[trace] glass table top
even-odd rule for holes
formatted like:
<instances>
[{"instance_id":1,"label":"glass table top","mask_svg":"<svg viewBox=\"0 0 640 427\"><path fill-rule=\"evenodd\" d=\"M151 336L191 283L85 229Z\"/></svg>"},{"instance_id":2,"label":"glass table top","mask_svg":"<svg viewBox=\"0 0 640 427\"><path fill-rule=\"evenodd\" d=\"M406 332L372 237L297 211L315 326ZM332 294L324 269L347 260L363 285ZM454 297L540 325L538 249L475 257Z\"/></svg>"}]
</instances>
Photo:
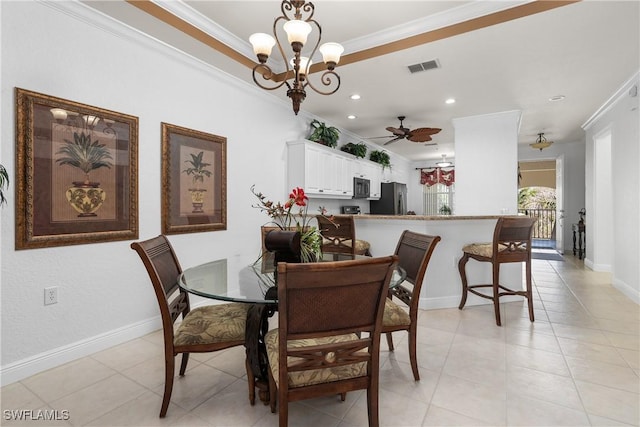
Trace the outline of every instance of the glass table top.
<instances>
[{"instance_id":1,"label":"glass table top","mask_svg":"<svg viewBox=\"0 0 640 427\"><path fill-rule=\"evenodd\" d=\"M220 259L185 269L178 279L179 286L189 292L203 297L233 302L241 302L267 304L277 303L276 299L265 299L266 292L275 285L274 274L274 267L271 260L259 260L252 264L242 267L238 272L229 272L227 259ZM352 260L369 258L364 256L344 254L333 254L325 253L321 262ZM406 273L402 268L397 267L391 280L390 287L398 286L406 277Z\"/></svg>"}]
</instances>

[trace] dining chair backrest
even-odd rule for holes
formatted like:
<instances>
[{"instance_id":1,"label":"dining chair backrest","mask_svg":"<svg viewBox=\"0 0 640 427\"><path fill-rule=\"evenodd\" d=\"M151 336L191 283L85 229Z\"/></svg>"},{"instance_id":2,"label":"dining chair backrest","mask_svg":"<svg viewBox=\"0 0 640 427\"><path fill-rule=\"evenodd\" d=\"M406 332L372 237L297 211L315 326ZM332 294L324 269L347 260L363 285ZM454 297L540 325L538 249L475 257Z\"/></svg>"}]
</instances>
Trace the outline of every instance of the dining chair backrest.
<instances>
[{"instance_id":1,"label":"dining chair backrest","mask_svg":"<svg viewBox=\"0 0 640 427\"><path fill-rule=\"evenodd\" d=\"M406 271L406 281L414 285L414 290L418 291L422 283L430 258L437 243L441 240L440 236L433 236L421 234L405 230L402 234L397 244L395 253L399 258L399 265Z\"/></svg>"},{"instance_id":2,"label":"dining chair backrest","mask_svg":"<svg viewBox=\"0 0 640 427\"><path fill-rule=\"evenodd\" d=\"M356 254L356 249L355 222L352 216L335 216L328 218L322 215L317 215L318 228L323 238L323 242L322 251L332 253L343 253Z\"/></svg>"},{"instance_id":3,"label":"dining chair backrest","mask_svg":"<svg viewBox=\"0 0 640 427\"><path fill-rule=\"evenodd\" d=\"M178 287L177 278L182 271L179 261L168 239L163 234L145 241L135 242L130 245L139 255L150 277L160 309L164 331L172 330L174 321L181 315L185 315L191 311L187 292Z\"/></svg>"},{"instance_id":4,"label":"dining chair backrest","mask_svg":"<svg viewBox=\"0 0 640 427\"><path fill-rule=\"evenodd\" d=\"M386 294L393 271L392 264L396 261L395 257L378 258L331 262L290 264L284 263L278 264L278 297L279 325L281 336L286 336L290 339L300 339L307 336L334 335L349 332L372 332L381 319Z\"/></svg>"},{"instance_id":5,"label":"dining chair backrest","mask_svg":"<svg viewBox=\"0 0 640 427\"><path fill-rule=\"evenodd\" d=\"M495 226L492 246L492 254L495 261L500 263L511 262L520 262L525 261L531 257L531 247L533 227L537 219L533 217L524 216L520 217L503 217L499 218Z\"/></svg>"}]
</instances>

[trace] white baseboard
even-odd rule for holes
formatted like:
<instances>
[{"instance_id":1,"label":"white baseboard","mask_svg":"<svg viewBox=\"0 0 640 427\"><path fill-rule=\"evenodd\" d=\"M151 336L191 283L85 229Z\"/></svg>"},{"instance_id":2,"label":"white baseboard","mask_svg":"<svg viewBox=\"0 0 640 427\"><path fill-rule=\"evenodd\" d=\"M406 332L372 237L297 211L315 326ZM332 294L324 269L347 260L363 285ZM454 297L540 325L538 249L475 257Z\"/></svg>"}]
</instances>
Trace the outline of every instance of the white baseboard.
<instances>
[{"instance_id":1,"label":"white baseboard","mask_svg":"<svg viewBox=\"0 0 640 427\"><path fill-rule=\"evenodd\" d=\"M0 367L0 387L16 382L33 375L108 348L145 335L155 331L162 327L160 316L159 316L132 324L95 336L23 359Z\"/></svg>"},{"instance_id":2,"label":"white baseboard","mask_svg":"<svg viewBox=\"0 0 640 427\"><path fill-rule=\"evenodd\" d=\"M609 264L596 264L590 259L585 258L584 261L585 266L596 272L611 272L611 265Z\"/></svg>"},{"instance_id":3,"label":"white baseboard","mask_svg":"<svg viewBox=\"0 0 640 427\"><path fill-rule=\"evenodd\" d=\"M421 298L419 304L419 308L427 310L449 308L458 308L460 301L460 296L446 296L448 297L428 298ZM469 293L465 306L465 307L470 306L492 304L492 300L485 299ZM521 301L523 297L519 296L505 296L500 298L501 303Z\"/></svg>"},{"instance_id":4,"label":"white baseboard","mask_svg":"<svg viewBox=\"0 0 640 427\"><path fill-rule=\"evenodd\" d=\"M612 285L622 293L628 297L637 304L640 304L640 289L635 289L630 286L626 283L614 277L612 280Z\"/></svg>"}]
</instances>

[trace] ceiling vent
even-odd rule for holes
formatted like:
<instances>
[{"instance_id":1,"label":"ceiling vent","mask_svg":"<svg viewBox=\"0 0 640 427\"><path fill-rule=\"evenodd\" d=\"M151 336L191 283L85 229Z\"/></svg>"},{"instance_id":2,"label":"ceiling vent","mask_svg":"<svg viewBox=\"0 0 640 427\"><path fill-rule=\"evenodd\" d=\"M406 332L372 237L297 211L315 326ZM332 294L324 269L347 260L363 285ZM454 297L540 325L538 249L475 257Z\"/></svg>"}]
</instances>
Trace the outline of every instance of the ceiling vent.
<instances>
[{"instance_id":1,"label":"ceiling vent","mask_svg":"<svg viewBox=\"0 0 640 427\"><path fill-rule=\"evenodd\" d=\"M414 73L440 68L440 64L438 60L436 58L435 60L431 60L429 61L408 66L409 71L413 74Z\"/></svg>"}]
</instances>

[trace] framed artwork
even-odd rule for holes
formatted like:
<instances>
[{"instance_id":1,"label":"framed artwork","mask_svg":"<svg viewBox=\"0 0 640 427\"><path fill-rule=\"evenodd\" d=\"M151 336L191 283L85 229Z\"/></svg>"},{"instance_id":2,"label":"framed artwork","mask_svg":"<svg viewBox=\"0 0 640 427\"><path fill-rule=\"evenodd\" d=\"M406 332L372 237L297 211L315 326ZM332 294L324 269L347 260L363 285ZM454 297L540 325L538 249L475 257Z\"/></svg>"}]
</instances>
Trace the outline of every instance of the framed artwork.
<instances>
[{"instance_id":1,"label":"framed artwork","mask_svg":"<svg viewBox=\"0 0 640 427\"><path fill-rule=\"evenodd\" d=\"M172 234L226 230L227 225L226 198L226 138L162 122L162 229L164 234Z\"/></svg>"},{"instance_id":2,"label":"framed artwork","mask_svg":"<svg viewBox=\"0 0 640 427\"><path fill-rule=\"evenodd\" d=\"M137 164L138 160L138 118L128 115L18 88L16 88L16 234L15 243L16 249L26 249L134 239L138 238Z\"/></svg>"}]
</instances>

